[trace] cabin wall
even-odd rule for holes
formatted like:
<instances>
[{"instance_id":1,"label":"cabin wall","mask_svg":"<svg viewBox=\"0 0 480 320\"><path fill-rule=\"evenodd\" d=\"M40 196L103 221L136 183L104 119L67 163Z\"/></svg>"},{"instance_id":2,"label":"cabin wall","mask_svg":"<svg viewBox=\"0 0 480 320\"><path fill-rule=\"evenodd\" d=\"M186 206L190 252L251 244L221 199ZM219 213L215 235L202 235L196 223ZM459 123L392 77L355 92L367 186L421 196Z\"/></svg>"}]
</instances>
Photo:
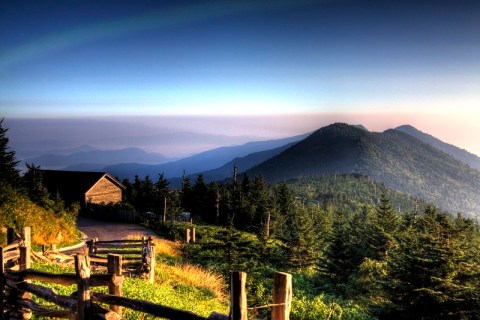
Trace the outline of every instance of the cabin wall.
<instances>
[{"instance_id":1,"label":"cabin wall","mask_svg":"<svg viewBox=\"0 0 480 320\"><path fill-rule=\"evenodd\" d=\"M95 184L85 195L86 203L101 204L117 203L122 202L122 190L116 185L106 178L103 178Z\"/></svg>"}]
</instances>

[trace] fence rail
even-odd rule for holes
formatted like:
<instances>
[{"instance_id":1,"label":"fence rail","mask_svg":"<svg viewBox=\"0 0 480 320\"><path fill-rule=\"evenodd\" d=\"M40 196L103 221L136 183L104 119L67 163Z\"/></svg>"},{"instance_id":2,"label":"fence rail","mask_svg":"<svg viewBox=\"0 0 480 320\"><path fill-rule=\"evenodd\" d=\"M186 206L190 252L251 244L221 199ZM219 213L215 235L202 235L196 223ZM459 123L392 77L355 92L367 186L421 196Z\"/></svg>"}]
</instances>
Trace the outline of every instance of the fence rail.
<instances>
[{"instance_id":1,"label":"fence rail","mask_svg":"<svg viewBox=\"0 0 480 320\"><path fill-rule=\"evenodd\" d=\"M88 252L92 263L107 266L108 264L107 255L111 254L124 255L128 256L128 259L124 259L122 264L123 272L140 274L140 275L149 280L150 284L154 282L155 259L155 246L151 237L144 237L140 240L120 240L100 241L96 238L91 239L86 242L87 244Z\"/></svg>"},{"instance_id":2,"label":"fence rail","mask_svg":"<svg viewBox=\"0 0 480 320\"><path fill-rule=\"evenodd\" d=\"M7 319L30 319L32 313L39 316L74 319L121 319L122 313L122 307L150 314L157 317L174 320L246 320L248 310L247 306L246 283L247 274L243 272L230 272L230 293L231 299L230 314L226 315L213 312L206 318L189 311L182 310L146 301L138 300L122 296L124 278L123 273L124 260L120 254L107 253L107 274L91 274L91 263L95 260L88 255L79 254L75 256L75 274L54 274L31 269L29 257L30 247L30 229L26 228L22 238L15 245L11 244L1 248L0 253L1 262L0 287L0 320ZM272 307L272 320L288 320L290 311L292 295L292 280L291 275L284 273L276 273L274 279L273 303L268 307ZM32 280L67 286L76 286L78 290L71 296L57 295L53 290L38 284L29 283ZM19 249L20 255L16 262L20 270L12 270L11 266L5 267L13 258L5 259L5 253ZM57 309L42 306L31 299L33 294L57 306ZM147 244L152 241L143 239L144 248L153 248L149 253L150 260L154 261L154 247ZM108 294L94 292L92 288L108 286ZM98 244L119 244L115 241L105 242L97 241ZM88 247L94 251L96 247Z\"/></svg>"}]
</instances>

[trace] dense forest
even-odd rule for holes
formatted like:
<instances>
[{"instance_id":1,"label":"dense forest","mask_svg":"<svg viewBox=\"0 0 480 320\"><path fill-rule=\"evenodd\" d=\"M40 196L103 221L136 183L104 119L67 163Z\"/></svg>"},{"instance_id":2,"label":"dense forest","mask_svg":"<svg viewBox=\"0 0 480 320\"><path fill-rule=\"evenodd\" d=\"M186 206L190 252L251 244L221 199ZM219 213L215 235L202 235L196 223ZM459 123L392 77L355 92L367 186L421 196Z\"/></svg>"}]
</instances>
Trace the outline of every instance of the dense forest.
<instances>
[{"instance_id":1,"label":"dense forest","mask_svg":"<svg viewBox=\"0 0 480 320\"><path fill-rule=\"evenodd\" d=\"M331 303L338 304L339 312L350 315L352 319L378 318L385 319L476 319L480 311L480 231L477 223L459 213L453 217L428 204L397 192L360 175L345 175L295 180L269 186L261 177L250 178L246 174L238 181L234 178L230 182L206 184L201 175L192 183L188 177L184 178L181 190L170 190L161 173L156 183L147 176L144 180L137 177L133 183L123 182L128 186L127 201L141 211L150 211L157 214L146 223L168 236L179 239L183 226L161 220L167 202L167 220L174 214L178 215L183 210L190 211L195 218L210 226L199 229L199 242L194 246L185 246L183 253L194 262L221 272L226 276L229 270L245 270L254 277L250 282L250 296L260 305L263 301L269 275L274 270L282 270L294 273L296 300L299 309L293 310L296 319L319 319Z\"/></svg>"},{"instance_id":2,"label":"dense forest","mask_svg":"<svg viewBox=\"0 0 480 320\"><path fill-rule=\"evenodd\" d=\"M149 176L122 181L127 188L123 205L143 213L150 212L143 223L168 237L179 239L186 225L171 221L186 211L191 213L198 227L198 240L196 244L183 246L183 254L188 261L207 267L226 276L231 269L245 271L249 273L248 291L251 305L265 305L270 294L271 276L275 270L291 272L294 276L295 298L292 313L294 319L477 319L480 312L480 230L477 222L459 213L452 216L429 204L390 189L363 175L338 175L303 178L269 185L261 176L251 177L244 173L237 180L236 171L230 180L220 183L207 183L201 174L193 182L185 175L180 189L172 189L162 173L153 181ZM7 130L2 128L0 123L0 224L18 229L27 225L35 225L34 241L40 243L73 236L78 207L66 208L59 197L52 198L43 187L39 168L30 163L22 177L16 168L15 153L8 148Z\"/></svg>"}]
</instances>

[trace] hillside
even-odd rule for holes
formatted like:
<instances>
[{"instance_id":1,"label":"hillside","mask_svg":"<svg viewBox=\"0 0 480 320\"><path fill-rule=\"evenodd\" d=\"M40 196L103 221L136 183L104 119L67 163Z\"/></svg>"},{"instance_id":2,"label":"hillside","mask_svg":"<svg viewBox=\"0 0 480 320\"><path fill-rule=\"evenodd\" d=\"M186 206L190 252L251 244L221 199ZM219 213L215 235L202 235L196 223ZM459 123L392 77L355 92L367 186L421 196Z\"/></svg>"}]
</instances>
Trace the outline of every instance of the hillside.
<instances>
[{"instance_id":1,"label":"hillside","mask_svg":"<svg viewBox=\"0 0 480 320\"><path fill-rule=\"evenodd\" d=\"M356 173L368 176L390 187L435 204L446 210L453 212L460 211L473 216L480 212L480 202L478 198L480 191L480 173L449 155L414 137L397 130L388 130L382 133L373 133L345 124L336 123L320 129L305 139L289 148L280 154L248 171L250 176L261 175L268 181L276 182L292 178L327 175L338 173Z\"/></svg>"},{"instance_id":2,"label":"hillside","mask_svg":"<svg viewBox=\"0 0 480 320\"><path fill-rule=\"evenodd\" d=\"M381 194L385 194L390 201L391 206L396 212L403 213L412 211L415 207L419 212L423 211L428 204L409 195L388 187L366 176L355 174L339 174L317 177L306 177L288 180L286 183L290 187L297 199L301 200L303 204L311 204L334 210L339 210L349 212L358 212L366 205L373 207L377 206Z\"/></svg>"},{"instance_id":3,"label":"hillside","mask_svg":"<svg viewBox=\"0 0 480 320\"><path fill-rule=\"evenodd\" d=\"M480 170L480 157L477 156L465 150L444 142L411 126L409 125L404 125L395 128L395 130L401 131L410 135L446 153L451 155L457 159L469 165L475 169Z\"/></svg>"}]
</instances>

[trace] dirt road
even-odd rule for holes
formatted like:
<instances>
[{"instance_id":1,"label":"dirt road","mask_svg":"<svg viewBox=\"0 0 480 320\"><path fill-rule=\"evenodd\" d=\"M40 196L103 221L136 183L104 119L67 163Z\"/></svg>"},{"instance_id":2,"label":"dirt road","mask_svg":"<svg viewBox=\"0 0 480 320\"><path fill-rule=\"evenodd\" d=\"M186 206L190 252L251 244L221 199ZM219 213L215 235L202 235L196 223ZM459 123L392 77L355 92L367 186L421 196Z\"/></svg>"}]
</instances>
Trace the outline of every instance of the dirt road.
<instances>
[{"instance_id":1,"label":"dirt road","mask_svg":"<svg viewBox=\"0 0 480 320\"><path fill-rule=\"evenodd\" d=\"M159 238L153 231L138 225L134 224L125 223L119 222L111 222L95 220L89 218L83 217L78 217L77 224L79 230L86 234L88 238L96 237L100 240L106 241L113 240L118 240L125 239L130 236L152 236L152 238Z\"/></svg>"}]
</instances>

